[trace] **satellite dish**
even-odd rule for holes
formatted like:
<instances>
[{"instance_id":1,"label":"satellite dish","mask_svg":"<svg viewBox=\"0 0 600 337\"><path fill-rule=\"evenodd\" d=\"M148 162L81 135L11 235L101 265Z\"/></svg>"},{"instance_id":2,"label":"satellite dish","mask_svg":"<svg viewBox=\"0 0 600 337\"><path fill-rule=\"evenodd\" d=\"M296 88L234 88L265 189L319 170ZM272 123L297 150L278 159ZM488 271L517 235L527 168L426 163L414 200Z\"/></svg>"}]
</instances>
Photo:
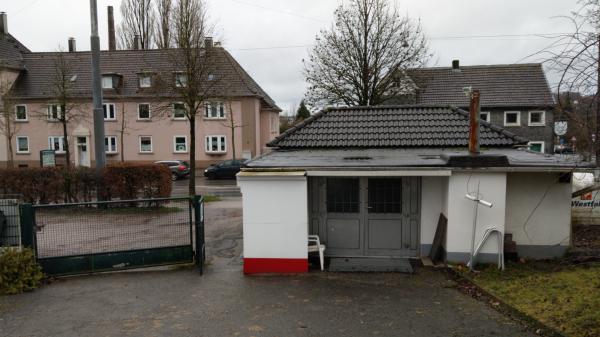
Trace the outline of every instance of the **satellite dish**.
<instances>
[{"instance_id":1,"label":"satellite dish","mask_svg":"<svg viewBox=\"0 0 600 337\"><path fill-rule=\"evenodd\" d=\"M563 136L567 133L568 125L567 121L558 121L554 123L554 131L557 136Z\"/></svg>"},{"instance_id":2,"label":"satellite dish","mask_svg":"<svg viewBox=\"0 0 600 337\"><path fill-rule=\"evenodd\" d=\"M77 78L77 75L76 74L74 75L70 78L70 82L75 82Z\"/></svg>"}]
</instances>

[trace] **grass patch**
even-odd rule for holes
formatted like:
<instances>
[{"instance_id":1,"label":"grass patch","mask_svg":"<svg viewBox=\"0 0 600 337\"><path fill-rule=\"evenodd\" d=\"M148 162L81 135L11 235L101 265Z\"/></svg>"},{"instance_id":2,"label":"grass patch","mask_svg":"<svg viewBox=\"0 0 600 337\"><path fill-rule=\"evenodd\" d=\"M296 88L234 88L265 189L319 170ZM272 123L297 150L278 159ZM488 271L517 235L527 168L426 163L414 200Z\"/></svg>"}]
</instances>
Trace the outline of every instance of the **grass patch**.
<instances>
[{"instance_id":1,"label":"grass patch","mask_svg":"<svg viewBox=\"0 0 600 337\"><path fill-rule=\"evenodd\" d=\"M223 199L219 196L213 195L203 195L203 201L207 203L212 202L220 201Z\"/></svg>"},{"instance_id":2,"label":"grass patch","mask_svg":"<svg viewBox=\"0 0 600 337\"><path fill-rule=\"evenodd\" d=\"M460 271L480 287L522 312L559 331L569 336L582 337L600 336L600 263L574 266L560 264L556 262L533 262L523 264L510 263L504 272L497 270L495 266L484 268L480 273L472 274L467 271Z\"/></svg>"}]
</instances>

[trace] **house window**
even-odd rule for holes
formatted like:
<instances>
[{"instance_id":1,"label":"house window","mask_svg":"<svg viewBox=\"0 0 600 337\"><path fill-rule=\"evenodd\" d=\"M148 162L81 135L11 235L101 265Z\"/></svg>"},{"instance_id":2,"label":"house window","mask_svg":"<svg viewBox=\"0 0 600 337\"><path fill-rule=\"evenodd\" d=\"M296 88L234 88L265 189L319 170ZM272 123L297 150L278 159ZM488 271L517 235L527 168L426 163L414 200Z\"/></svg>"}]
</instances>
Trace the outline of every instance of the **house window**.
<instances>
[{"instance_id":1,"label":"house window","mask_svg":"<svg viewBox=\"0 0 600 337\"><path fill-rule=\"evenodd\" d=\"M206 146L205 148L207 153L222 153L226 152L226 137L221 135L208 135L210 136L206 136Z\"/></svg>"},{"instance_id":2,"label":"house window","mask_svg":"<svg viewBox=\"0 0 600 337\"><path fill-rule=\"evenodd\" d=\"M520 111L505 111L504 114L504 126L520 126Z\"/></svg>"},{"instance_id":3,"label":"house window","mask_svg":"<svg viewBox=\"0 0 600 337\"><path fill-rule=\"evenodd\" d=\"M29 138L26 136L17 136L16 139L17 147L16 152L19 153L29 153Z\"/></svg>"},{"instance_id":4,"label":"house window","mask_svg":"<svg viewBox=\"0 0 600 337\"><path fill-rule=\"evenodd\" d=\"M481 120L489 123L490 121L490 112L488 111L484 111L480 112L480 118Z\"/></svg>"},{"instance_id":5,"label":"house window","mask_svg":"<svg viewBox=\"0 0 600 337\"><path fill-rule=\"evenodd\" d=\"M528 147L530 151L535 152L545 153L545 143L542 141L532 141L528 143Z\"/></svg>"},{"instance_id":6,"label":"house window","mask_svg":"<svg viewBox=\"0 0 600 337\"><path fill-rule=\"evenodd\" d=\"M142 120L146 120L151 118L150 107L150 105L146 103L142 103L144 104L138 104L138 119Z\"/></svg>"},{"instance_id":7,"label":"house window","mask_svg":"<svg viewBox=\"0 0 600 337\"><path fill-rule=\"evenodd\" d=\"M142 153L152 153L153 151L152 137L150 136L140 136L139 139L139 152Z\"/></svg>"},{"instance_id":8,"label":"house window","mask_svg":"<svg viewBox=\"0 0 600 337\"><path fill-rule=\"evenodd\" d=\"M49 149L53 150L57 153L63 153L65 152L64 147L64 137L62 136L51 136L48 138L49 142Z\"/></svg>"},{"instance_id":9,"label":"house window","mask_svg":"<svg viewBox=\"0 0 600 337\"><path fill-rule=\"evenodd\" d=\"M143 75L139 75L139 87L142 88L149 88L153 85L152 84L151 76L146 74L141 74Z\"/></svg>"},{"instance_id":10,"label":"house window","mask_svg":"<svg viewBox=\"0 0 600 337\"><path fill-rule=\"evenodd\" d=\"M225 113L224 104L221 102L212 102L210 103L205 103L205 115L204 113L205 118L210 119L221 119L225 118Z\"/></svg>"},{"instance_id":11,"label":"house window","mask_svg":"<svg viewBox=\"0 0 600 337\"><path fill-rule=\"evenodd\" d=\"M278 116L272 116L271 121L271 132L273 133L278 131L279 129L279 120Z\"/></svg>"},{"instance_id":12,"label":"house window","mask_svg":"<svg viewBox=\"0 0 600 337\"><path fill-rule=\"evenodd\" d=\"M186 113L185 104L183 103L174 103L173 106L173 119L186 119Z\"/></svg>"},{"instance_id":13,"label":"house window","mask_svg":"<svg viewBox=\"0 0 600 337\"><path fill-rule=\"evenodd\" d=\"M26 105L16 105L15 108L15 120L18 121L26 121L28 120L27 111Z\"/></svg>"},{"instance_id":14,"label":"house window","mask_svg":"<svg viewBox=\"0 0 600 337\"><path fill-rule=\"evenodd\" d=\"M61 106L57 104L51 104L49 105L48 106L48 120L51 121L57 121L63 117L63 110Z\"/></svg>"},{"instance_id":15,"label":"house window","mask_svg":"<svg viewBox=\"0 0 600 337\"><path fill-rule=\"evenodd\" d=\"M359 213L359 179L355 178L327 178L326 185L326 200L327 212L332 213Z\"/></svg>"},{"instance_id":16,"label":"house window","mask_svg":"<svg viewBox=\"0 0 600 337\"><path fill-rule=\"evenodd\" d=\"M105 89L113 89L114 87L113 80L113 76L109 75L105 76L102 76L102 88Z\"/></svg>"},{"instance_id":17,"label":"house window","mask_svg":"<svg viewBox=\"0 0 600 337\"><path fill-rule=\"evenodd\" d=\"M105 139L105 152L108 153L117 153L117 137L115 136L106 136Z\"/></svg>"},{"instance_id":18,"label":"house window","mask_svg":"<svg viewBox=\"0 0 600 337\"><path fill-rule=\"evenodd\" d=\"M187 148L187 136L174 136L174 152L177 153L185 153L188 151Z\"/></svg>"},{"instance_id":19,"label":"house window","mask_svg":"<svg viewBox=\"0 0 600 337\"><path fill-rule=\"evenodd\" d=\"M529 121L528 125L531 126L545 126L545 111L529 111Z\"/></svg>"},{"instance_id":20,"label":"house window","mask_svg":"<svg viewBox=\"0 0 600 337\"><path fill-rule=\"evenodd\" d=\"M105 103L104 105L103 103L104 120L116 120L116 117L115 104L111 103Z\"/></svg>"},{"instance_id":21,"label":"house window","mask_svg":"<svg viewBox=\"0 0 600 337\"><path fill-rule=\"evenodd\" d=\"M185 74L181 73L175 73L175 86L178 87L186 87L187 85L187 77Z\"/></svg>"}]
</instances>

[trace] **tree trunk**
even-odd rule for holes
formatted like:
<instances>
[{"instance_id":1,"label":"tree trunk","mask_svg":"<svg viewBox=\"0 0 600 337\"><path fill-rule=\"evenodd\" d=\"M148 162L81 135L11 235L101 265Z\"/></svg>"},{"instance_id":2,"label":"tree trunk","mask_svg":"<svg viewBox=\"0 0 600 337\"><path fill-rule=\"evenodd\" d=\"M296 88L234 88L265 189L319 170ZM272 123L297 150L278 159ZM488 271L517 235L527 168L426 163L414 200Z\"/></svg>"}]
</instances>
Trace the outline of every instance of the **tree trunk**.
<instances>
[{"instance_id":1,"label":"tree trunk","mask_svg":"<svg viewBox=\"0 0 600 337\"><path fill-rule=\"evenodd\" d=\"M595 100L596 98L596 134L595 141L593 144L595 147L596 167L600 167L600 32L597 36L598 42L598 48L597 71L597 90Z\"/></svg>"},{"instance_id":2,"label":"tree trunk","mask_svg":"<svg viewBox=\"0 0 600 337\"><path fill-rule=\"evenodd\" d=\"M235 137L235 125L233 121L233 115L232 113L231 120L232 118L231 134L232 152L232 159L235 160L236 160L236 156Z\"/></svg>"},{"instance_id":3,"label":"tree trunk","mask_svg":"<svg viewBox=\"0 0 600 337\"><path fill-rule=\"evenodd\" d=\"M14 155L12 143L12 137L7 137L8 143L8 158L7 167L9 168L13 168L14 166Z\"/></svg>"},{"instance_id":4,"label":"tree trunk","mask_svg":"<svg viewBox=\"0 0 600 337\"><path fill-rule=\"evenodd\" d=\"M63 135L63 146L65 153L65 158L66 158L65 162L66 167L70 167L71 166L70 157L70 150L68 138L67 123L66 121L62 121Z\"/></svg>"},{"instance_id":5,"label":"tree trunk","mask_svg":"<svg viewBox=\"0 0 600 337\"><path fill-rule=\"evenodd\" d=\"M196 195L195 188L196 166L196 140L195 119L195 115L190 113L189 119L190 127L190 164L189 187L188 192L190 196Z\"/></svg>"},{"instance_id":6,"label":"tree trunk","mask_svg":"<svg viewBox=\"0 0 600 337\"><path fill-rule=\"evenodd\" d=\"M121 120L120 140L120 152L121 162L124 162L124 136L126 123L125 122L125 106L123 102L121 112L122 110L121 116L122 122Z\"/></svg>"}]
</instances>

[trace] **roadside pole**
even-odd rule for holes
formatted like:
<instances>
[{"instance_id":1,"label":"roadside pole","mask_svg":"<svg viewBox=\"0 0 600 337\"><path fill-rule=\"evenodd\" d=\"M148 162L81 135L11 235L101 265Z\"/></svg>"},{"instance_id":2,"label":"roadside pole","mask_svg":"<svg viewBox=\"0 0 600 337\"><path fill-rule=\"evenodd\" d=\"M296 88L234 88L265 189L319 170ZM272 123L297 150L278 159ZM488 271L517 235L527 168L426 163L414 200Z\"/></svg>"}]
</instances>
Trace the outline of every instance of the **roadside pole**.
<instances>
[{"instance_id":1,"label":"roadside pole","mask_svg":"<svg viewBox=\"0 0 600 337\"><path fill-rule=\"evenodd\" d=\"M92 79L93 111L94 137L95 166L98 179L100 179L103 170L106 165L106 157L104 143L105 134L104 125L104 120L102 104L102 93L100 71L100 42L98 33L97 0L90 0L91 28ZM98 200L102 200L104 196L102 189L103 184L99 183L97 190L97 196Z\"/></svg>"}]
</instances>

